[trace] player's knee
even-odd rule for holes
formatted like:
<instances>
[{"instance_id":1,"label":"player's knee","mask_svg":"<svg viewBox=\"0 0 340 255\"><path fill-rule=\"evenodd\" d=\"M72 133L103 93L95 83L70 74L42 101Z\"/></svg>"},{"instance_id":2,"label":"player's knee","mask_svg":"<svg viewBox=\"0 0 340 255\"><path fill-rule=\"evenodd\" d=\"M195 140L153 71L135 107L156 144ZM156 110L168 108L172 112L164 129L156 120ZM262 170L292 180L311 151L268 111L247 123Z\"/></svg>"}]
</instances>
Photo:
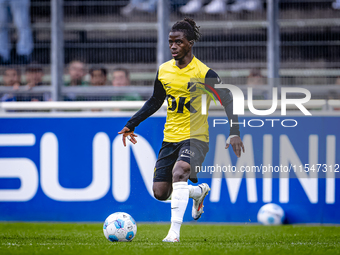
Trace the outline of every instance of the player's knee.
<instances>
[{"instance_id":1,"label":"player's knee","mask_svg":"<svg viewBox=\"0 0 340 255\"><path fill-rule=\"evenodd\" d=\"M167 192L164 192L158 189L153 189L153 192L154 196L157 200L161 200L162 201L167 200L169 196Z\"/></svg>"}]
</instances>

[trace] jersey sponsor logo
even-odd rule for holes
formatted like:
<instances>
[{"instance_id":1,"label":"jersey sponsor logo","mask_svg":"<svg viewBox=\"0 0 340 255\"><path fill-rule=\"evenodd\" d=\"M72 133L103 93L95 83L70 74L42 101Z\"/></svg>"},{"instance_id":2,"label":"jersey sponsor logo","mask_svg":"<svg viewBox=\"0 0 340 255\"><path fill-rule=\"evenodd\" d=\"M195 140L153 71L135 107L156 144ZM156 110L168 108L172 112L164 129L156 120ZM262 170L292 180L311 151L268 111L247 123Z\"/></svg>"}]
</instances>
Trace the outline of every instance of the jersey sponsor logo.
<instances>
[{"instance_id":1,"label":"jersey sponsor logo","mask_svg":"<svg viewBox=\"0 0 340 255\"><path fill-rule=\"evenodd\" d=\"M187 97L181 97L177 98L170 94L169 95L168 93L167 98L171 98L171 107L168 100L169 105L168 110L173 111L175 111L177 107L177 113L183 113L184 107L191 113L196 113L197 111L192 105L193 101L199 96L192 96L192 97L189 102L185 103ZM219 95L215 89L209 85L201 82L188 82L187 85L187 89L191 92L196 92L197 88L201 90L205 93L209 95L212 99L214 102L216 106L218 104L217 103L214 96L215 95L222 106L222 103L221 99ZM165 84L163 85L166 85L172 83L170 82ZM203 87L201 86L196 86L199 85L203 85Z\"/></svg>"},{"instance_id":2,"label":"jersey sponsor logo","mask_svg":"<svg viewBox=\"0 0 340 255\"><path fill-rule=\"evenodd\" d=\"M198 111L190 104L198 97L192 97L186 104L185 102L187 98L188 97L179 97L178 100L173 96L169 94L166 97L171 99L171 108L168 100L168 106L169 104L168 110L173 111L175 111L177 107L177 114L178 113L183 113L184 107L191 113L195 113ZM178 104L178 109L177 106Z\"/></svg>"}]
</instances>

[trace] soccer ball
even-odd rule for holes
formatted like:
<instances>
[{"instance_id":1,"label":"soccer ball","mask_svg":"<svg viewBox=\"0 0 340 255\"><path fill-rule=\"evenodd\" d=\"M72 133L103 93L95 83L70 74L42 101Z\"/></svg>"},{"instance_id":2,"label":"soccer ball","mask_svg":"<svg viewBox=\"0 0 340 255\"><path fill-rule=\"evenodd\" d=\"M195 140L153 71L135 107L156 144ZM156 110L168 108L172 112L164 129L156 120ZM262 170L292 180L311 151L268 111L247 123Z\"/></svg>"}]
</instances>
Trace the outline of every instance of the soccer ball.
<instances>
[{"instance_id":1,"label":"soccer ball","mask_svg":"<svg viewBox=\"0 0 340 255\"><path fill-rule=\"evenodd\" d=\"M283 222L285 215L285 214L282 208L278 205L273 203L268 203L270 204L266 204L261 207L257 215L257 221L265 225L281 225Z\"/></svg>"},{"instance_id":2,"label":"soccer ball","mask_svg":"<svg viewBox=\"0 0 340 255\"><path fill-rule=\"evenodd\" d=\"M122 242L133 241L131 240L135 237L137 230L137 226L135 220L128 214L124 212L117 212L108 216L105 221L103 225L103 231L105 236L109 241L114 242Z\"/></svg>"}]
</instances>

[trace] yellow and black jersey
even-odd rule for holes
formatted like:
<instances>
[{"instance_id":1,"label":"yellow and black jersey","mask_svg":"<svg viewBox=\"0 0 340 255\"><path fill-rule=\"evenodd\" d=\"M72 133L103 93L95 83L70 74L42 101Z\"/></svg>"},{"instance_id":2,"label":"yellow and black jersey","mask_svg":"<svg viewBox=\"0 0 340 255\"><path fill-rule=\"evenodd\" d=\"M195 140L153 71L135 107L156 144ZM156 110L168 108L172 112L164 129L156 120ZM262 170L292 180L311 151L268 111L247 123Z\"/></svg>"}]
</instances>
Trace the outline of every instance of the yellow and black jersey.
<instances>
[{"instance_id":1,"label":"yellow and black jersey","mask_svg":"<svg viewBox=\"0 0 340 255\"><path fill-rule=\"evenodd\" d=\"M204 83L205 77L209 70L207 66L194 57L190 63L185 67L181 69L176 66L176 60L171 60L161 65L158 72L158 79L162 85L166 93L166 98L168 102L167 117L164 132L164 141L169 142L178 142L192 138L207 142L209 141L207 115L202 115L201 112L201 94L195 86L204 86L200 82ZM210 103L210 96L206 102L206 104Z\"/></svg>"},{"instance_id":2,"label":"yellow and black jersey","mask_svg":"<svg viewBox=\"0 0 340 255\"><path fill-rule=\"evenodd\" d=\"M192 61L185 67L181 69L177 66L175 60L171 60L161 65L158 70L154 86L154 91L152 96L138 112L130 119L126 125L132 131L141 122L158 110L166 99L168 103L167 113L167 117L164 130L164 141L173 143L183 141L189 139L197 139L205 142L209 141L207 114L202 113L202 103L205 104L206 110L210 104L211 96L214 94L223 105L227 113L229 120L233 119L233 123L238 122L237 116L232 114L232 97L228 90L214 89L214 85L221 82L218 75L195 57L193 57ZM229 134L234 134L239 135L238 125L233 125ZM204 94L206 95L204 100L201 99Z\"/></svg>"}]
</instances>

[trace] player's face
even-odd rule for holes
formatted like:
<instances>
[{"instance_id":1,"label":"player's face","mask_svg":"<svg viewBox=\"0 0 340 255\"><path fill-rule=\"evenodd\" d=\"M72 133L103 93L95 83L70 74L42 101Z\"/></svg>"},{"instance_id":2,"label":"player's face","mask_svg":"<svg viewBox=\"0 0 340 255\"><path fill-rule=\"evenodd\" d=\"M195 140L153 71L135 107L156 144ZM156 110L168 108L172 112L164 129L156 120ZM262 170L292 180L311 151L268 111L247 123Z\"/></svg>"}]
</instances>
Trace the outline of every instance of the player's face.
<instances>
[{"instance_id":1,"label":"player's face","mask_svg":"<svg viewBox=\"0 0 340 255\"><path fill-rule=\"evenodd\" d=\"M169 35L169 46L172 56L175 60L179 60L182 59L186 56L191 52L192 44L188 41L183 32L177 32L170 32Z\"/></svg>"}]
</instances>

